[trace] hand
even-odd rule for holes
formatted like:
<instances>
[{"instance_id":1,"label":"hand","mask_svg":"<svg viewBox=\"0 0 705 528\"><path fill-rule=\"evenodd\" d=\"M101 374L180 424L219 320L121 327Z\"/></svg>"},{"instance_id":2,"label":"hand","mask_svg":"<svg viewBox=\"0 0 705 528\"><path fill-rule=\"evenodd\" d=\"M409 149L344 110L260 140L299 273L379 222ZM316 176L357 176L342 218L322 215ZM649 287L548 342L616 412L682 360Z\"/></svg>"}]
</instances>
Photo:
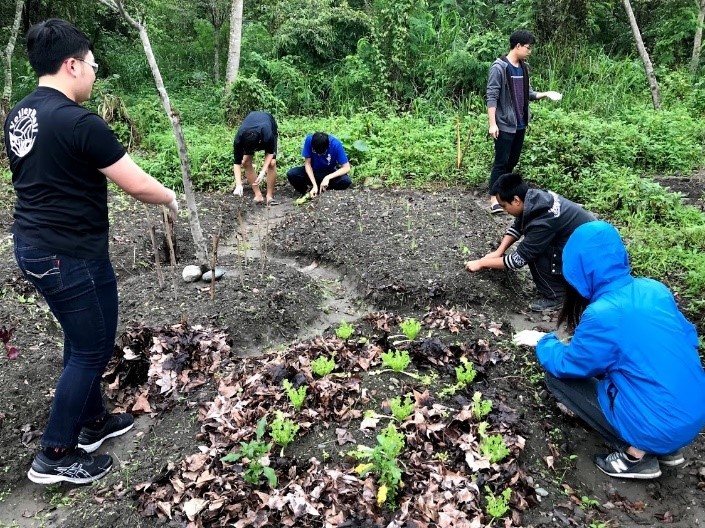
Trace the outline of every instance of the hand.
<instances>
[{"instance_id":1,"label":"hand","mask_svg":"<svg viewBox=\"0 0 705 528\"><path fill-rule=\"evenodd\" d=\"M491 252L485 255L483 258L491 258L502 257L505 255L498 249L496 250Z\"/></svg>"},{"instance_id":2,"label":"hand","mask_svg":"<svg viewBox=\"0 0 705 528\"><path fill-rule=\"evenodd\" d=\"M178 203L175 197L166 206L168 209L168 216L172 223L175 222L178 217L178 209L179 211Z\"/></svg>"},{"instance_id":3,"label":"hand","mask_svg":"<svg viewBox=\"0 0 705 528\"><path fill-rule=\"evenodd\" d=\"M236 185L235 190L234 188L233 194L237 196L243 196L243 187L240 183L240 185Z\"/></svg>"},{"instance_id":4,"label":"hand","mask_svg":"<svg viewBox=\"0 0 705 528\"><path fill-rule=\"evenodd\" d=\"M264 180L266 175L266 169L263 168L259 173L257 179L256 177L255 183L256 185L260 185Z\"/></svg>"},{"instance_id":5,"label":"hand","mask_svg":"<svg viewBox=\"0 0 705 528\"><path fill-rule=\"evenodd\" d=\"M475 272L479 271L483 268L482 267L480 263L480 259L469 261L465 264L465 269L470 272Z\"/></svg>"},{"instance_id":6,"label":"hand","mask_svg":"<svg viewBox=\"0 0 705 528\"><path fill-rule=\"evenodd\" d=\"M545 93L547 98L552 101L560 101L563 97L561 93L560 92L552 91L548 91L546 92Z\"/></svg>"},{"instance_id":7,"label":"hand","mask_svg":"<svg viewBox=\"0 0 705 528\"><path fill-rule=\"evenodd\" d=\"M320 192L322 193L327 190L328 184L329 186L330 181L328 178L324 178L321 183L320 186Z\"/></svg>"},{"instance_id":8,"label":"hand","mask_svg":"<svg viewBox=\"0 0 705 528\"><path fill-rule=\"evenodd\" d=\"M309 193L310 197L313 198L318 194L318 186L315 184L313 184L313 186Z\"/></svg>"},{"instance_id":9,"label":"hand","mask_svg":"<svg viewBox=\"0 0 705 528\"><path fill-rule=\"evenodd\" d=\"M494 139L496 140L499 136L499 131L498 126L495 124L489 126L488 134Z\"/></svg>"},{"instance_id":10,"label":"hand","mask_svg":"<svg viewBox=\"0 0 705 528\"><path fill-rule=\"evenodd\" d=\"M513 342L518 345L531 346L536 346L539 341L547 333L534 330L524 330L515 334L513 338Z\"/></svg>"}]
</instances>

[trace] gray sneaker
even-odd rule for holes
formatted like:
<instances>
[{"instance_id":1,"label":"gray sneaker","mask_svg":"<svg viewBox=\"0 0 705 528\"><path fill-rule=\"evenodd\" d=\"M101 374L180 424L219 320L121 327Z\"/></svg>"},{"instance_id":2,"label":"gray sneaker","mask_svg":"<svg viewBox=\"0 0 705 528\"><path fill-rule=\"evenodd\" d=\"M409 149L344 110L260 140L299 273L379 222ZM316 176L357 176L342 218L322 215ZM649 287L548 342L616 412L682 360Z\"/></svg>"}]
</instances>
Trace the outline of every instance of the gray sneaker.
<instances>
[{"instance_id":1,"label":"gray sneaker","mask_svg":"<svg viewBox=\"0 0 705 528\"><path fill-rule=\"evenodd\" d=\"M108 414L101 429L96 430L88 427L83 427L80 432L78 440L78 447L84 450L88 453L92 453L100 447L105 440L119 436L130 430L134 425L134 418L130 413Z\"/></svg>"},{"instance_id":2,"label":"gray sneaker","mask_svg":"<svg viewBox=\"0 0 705 528\"><path fill-rule=\"evenodd\" d=\"M606 474L613 477L635 479L653 479L659 477L661 473L657 457L653 455L644 455L640 460L632 460L623 451L616 451L612 453L603 455L595 455L593 459L597 467Z\"/></svg>"},{"instance_id":3,"label":"gray sneaker","mask_svg":"<svg viewBox=\"0 0 705 528\"><path fill-rule=\"evenodd\" d=\"M665 466L669 466L670 467L679 465L685 462L685 459L681 450L680 449L668 454L662 455L658 455L657 458L659 463Z\"/></svg>"},{"instance_id":4,"label":"gray sneaker","mask_svg":"<svg viewBox=\"0 0 705 528\"><path fill-rule=\"evenodd\" d=\"M553 311L559 310L563 304L563 299L561 298L551 299L543 297L539 297L533 300L532 300L529 306L531 310L536 312Z\"/></svg>"}]
</instances>

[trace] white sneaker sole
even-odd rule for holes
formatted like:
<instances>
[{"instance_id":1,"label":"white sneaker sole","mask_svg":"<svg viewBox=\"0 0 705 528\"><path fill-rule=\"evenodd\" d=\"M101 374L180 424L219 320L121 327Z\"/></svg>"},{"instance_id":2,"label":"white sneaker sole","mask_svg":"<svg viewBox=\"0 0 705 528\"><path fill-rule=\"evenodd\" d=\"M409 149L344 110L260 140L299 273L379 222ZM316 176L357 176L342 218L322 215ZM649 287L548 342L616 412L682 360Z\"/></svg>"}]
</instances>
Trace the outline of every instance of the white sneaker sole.
<instances>
[{"instance_id":1,"label":"white sneaker sole","mask_svg":"<svg viewBox=\"0 0 705 528\"><path fill-rule=\"evenodd\" d=\"M67 482L75 484L87 484L99 479L106 475L111 470L112 465L105 469L102 473L88 477L72 477L67 475L45 474L39 473L30 468L27 475L30 480L35 483L44 485L48 485L63 482Z\"/></svg>"},{"instance_id":2,"label":"white sneaker sole","mask_svg":"<svg viewBox=\"0 0 705 528\"><path fill-rule=\"evenodd\" d=\"M114 432L91 444L86 445L79 443L77 447L86 451L87 453L91 453L97 450L102 444L105 440L116 437L122 435L134 427L134 422L126 427L120 430L114 431Z\"/></svg>"},{"instance_id":3,"label":"white sneaker sole","mask_svg":"<svg viewBox=\"0 0 705 528\"><path fill-rule=\"evenodd\" d=\"M595 464L598 469L607 475L615 478L634 479L644 480L653 479L660 477L662 473L660 469L657 471L650 473L611 473L599 466L600 465Z\"/></svg>"}]
</instances>

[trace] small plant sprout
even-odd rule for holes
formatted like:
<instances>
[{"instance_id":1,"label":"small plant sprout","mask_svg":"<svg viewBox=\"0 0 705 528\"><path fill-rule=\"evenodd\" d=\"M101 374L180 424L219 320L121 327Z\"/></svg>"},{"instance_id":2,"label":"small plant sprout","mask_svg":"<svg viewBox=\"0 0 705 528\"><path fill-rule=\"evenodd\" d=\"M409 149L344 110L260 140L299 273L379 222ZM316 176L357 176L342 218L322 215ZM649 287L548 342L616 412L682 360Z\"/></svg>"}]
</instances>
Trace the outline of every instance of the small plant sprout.
<instances>
[{"instance_id":1,"label":"small plant sprout","mask_svg":"<svg viewBox=\"0 0 705 528\"><path fill-rule=\"evenodd\" d=\"M322 356L312 361L311 366L313 373L319 377L323 377L329 374L336 368L336 364L333 358L327 358Z\"/></svg>"},{"instance_id":2,"label":"small plant sprout","mask_svg":"<svg viewBox=\"0 0 705 528\"><path fill-rule=\"evenodd\" d=\"M262 439L265 433L266 425L266 416L258 421L256 432L256 439L249 442L240 442L240 451L229 453L221 458L221 462L232 463L242 459L247 466L243 474L243 479L247 482L256 486L260 485L261 477L265 476L271 488L276 487L277 483L276 473L272 468L268 466L269 462L268 454L272 447L271 443L265 443Z\"/></svg>"},{"instance_id":3,"label":"small plant sprout","mask_svg":"<svg viewBox=\"0 0 705 528\"><path fill-rule=\"evenodd\" d=\"M297 411L301 410L306 397L307 387L306 385L302 385L297 388L299 389L294 389L293 386L289 380L285 379L282 384L287 395L290 401L294 407Z\"/></svg>"},{"instance_id":4,"label":"small plant sprout","mask_svg":"<svg viewBox=\"0 0 705 528\"><path fill-rule=\"evenodd\" d=\"M495 435L484 436L479 446L481 452L485 458L489 460L492 464L500 461L509 455L510 451L507 447L501 434L493 434Z\"/></svg>"},{"instance_id":5,"label":"small plant sprout","mask_svg":"<svg viewBox=\"0 0 705 528\"><path fill-rule=\"evenodd\" d=\"M480 421L491 412L492 408L492 400L482 400L482 394L478 391L474 393L472 401L473 401L473 413L475 417L478 422Z\"/></svg>"},{"instance_id":6,"label":"small plant sprout","mask_svg":"<svg viewBox=\"0 0 705 528\"><path fill-rule=\"evenodd\" d=\"M581 501L580 508L584 511L594 508L600 505L600 502L596 499L591 498L588 496L581 496Z\"/></svg>"},{"instance_id":7,"label":"small plant sprout","mask_svg":"<svg viewBox=\"0 0 705 528\"><path fill-rule=\"evenodd\" d=\"M335 330L336 336L340 339L345 340L349 339L352 335L354 331L354 327L345 321L341 321L340 326Z\"/></svg>"},{"instance_id":8,"label":"small plant sprout","mask_svg":"<svg viewBox=\"0 0 705 528\"><path fill-rule=\"evenodd\" d=\"M389 508L394 508L396 504L396 499L399 489L404 485L401 481L402 471L398 464L398 457L405 445L405 435L397 431L393 423L390 423L377 438L377 444L373 449L366 446L358 446L357 450L352 453L357 459L369 461L356 467L355 471L363 477L372 472L377 475L377 482L379 486L377 496L377 505L388 504Z\"/></svg>"},{"instance_id":9,"label":"small plant sprout","mask_svg":"<svg viewBox=\"0 0 705 528\"><path fill-rule=\"evenodd\" d=\"M292 442L299 430L299 426L295 424L292 420L287 419L281 411L277 411L275 420L271 423L271 436L275 443L282 446L281 455L279 456L283 456L284 449Z\"/></svg>"},{"instance_id":10,"label":"small plant sprout","mask_svg":"<svg viewBox=\"0 0 705 528\"><path fill-rule=\"evenodd\" d=\"M475 378L477 373L472 362L463 357L461 360L461 365L455 368L457 383L458 387L464 387L469 385L473 382Z\"/></svg>"},{"instance_id":11,"label":"small plant sprout","mask_svg":"<svg viewBox=\"0 0 705 528\"><path fill-rule=\"evenodd\" d=\"M411 361L408 351L404 350L400 351L390 350L381 354L382 364L396 372L403 372L409 365Z\"/></svg>"},{"instance_id":12,"label":"small plant sprout","mask_svg":"<svg viewBox=\"0 0 705 528\"><path fill-rule=\"evenodd\" d=\"M488 486L485 486L486 511L493 520L500 519L506 515L510 508L508 504L512 493L511 489L507 488L500 494L495 496L492 491Z\"/></svg>"},{"instance_id":13,"label":"small plant sprout","mask_svg":"<svg viewBox=\"0 0 705 528\"><path fill-rule=\"evenodd\" d=\"M403 333L409 341L413 341L417 337L421 330L421 323L414 318L410 318L403 321L399 325Z\"/></svg>"},{"instance_id":14,"label":"small plant sprout","mask_svg":"<svg viewBox=\"0 0 705 528\"><path fill-rule=\"evenodd\" d=\"M402 422L414 412L415 406L415 402L411 395L407 394L404 400L400 397L393 398L389 403L392 414L397 421Z\"/></svg>"}]
</instances>

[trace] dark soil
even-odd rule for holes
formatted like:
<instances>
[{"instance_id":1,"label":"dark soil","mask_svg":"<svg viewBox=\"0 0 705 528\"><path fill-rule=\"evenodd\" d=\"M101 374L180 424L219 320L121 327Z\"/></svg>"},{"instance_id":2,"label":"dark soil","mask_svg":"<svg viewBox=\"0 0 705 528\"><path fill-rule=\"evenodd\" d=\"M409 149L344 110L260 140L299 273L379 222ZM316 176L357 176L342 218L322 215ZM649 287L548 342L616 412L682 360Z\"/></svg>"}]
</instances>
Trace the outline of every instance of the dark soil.
<instances>
[{"instance_id":1,"label":"dark soil","mask_svg":"<svg viewBox=\"0 0 705 528\"><path fill-rule=\"evenodd\" d=\"M346 320L355 324L357 337L385 343L399 328L382 329L375 321L413 316L420 320L433 313L421 332L432 333L455 351L469 350L482 339L494 360L485 366L473 389L519 414L512 431L526 440L524 450L516 451L517 489L528 485L527 502L508 519L521 526L626 526L667 524L689 528L705 520L705 440L702 435L685 451L687 463L677 469L665 468L663 476L654 482L625 482L606 477L591 464L590 455L603 449L599 437L561 413L545 389L532 352L508 345L511 328L553 329L550 317L524 313L531 294L525 273L486 272L470 275L463 270L463 262L486 253L497 243L509 218L492 219L484 209L484 198L459 189L434 192L358 190L326 193L312 204L295 209L289 189L279 189L282 205L267 209L225 194L199 195L199 216L208 239L219 238L218 262L228 273L216 284L213 300L209 283L183 283L182 267L195 261L187 219L177 225L177 272L163 262L164 286L159 288L149 234L150 221L157 224L157 214L118 193L111 198L111 257L118 276L121 324L117 358L137 323L156 329L184 324L217 328L234 354L188 390L152 400L152 412L140 416L135 430L103 447L115 457L115 469L104 479L89 487L55 486L47 490L27 482L26 473L43 427L61 362L62 334L42 301L19 275L11 252L11 189L0 183L0 325L16 328L11 344L21 351L18 360L2 359L0 409L0 526L123 527L189 525L175 498L171 521L160 509L148 507L155 491L168 489L186 459L207 451L213 428L203 417L226 379L238 373L251 376L276 361L299 362L317 334L333 338L334 321ZM312 425L285 457L284 467L316 457L344 467L346 446L333 443L337 426ZM387 374L375 377L358 372L370 407L381 413L388 395L423 388L405 375ZM350 310L338 312L336 297L352 297L341 284L351 284L355 296L344 301L379 315L361 319ZM433 365L414 355L414 367L423 374L437 369L440 383L453 373L448 364ZM472 324L453 328L452 318L439 328L434 317L447 310L466 314ZM109 391L111 405L121 409L133 401L127 391ZM256 495L249 485L237 479L233 485L243 503ZM344 422L357 443L375 438L358 430L359 420ZM443 401L457 409L473 391ZM334 526L377 526L371 520L359 519ZM189 526L216 526L212 516L205 515ZM328 279L309 270L326 269ZM702 205L702 179L699 194L692 199ZM303 517L293 526L308 526Z\"/></svg>"}]
</instances>

